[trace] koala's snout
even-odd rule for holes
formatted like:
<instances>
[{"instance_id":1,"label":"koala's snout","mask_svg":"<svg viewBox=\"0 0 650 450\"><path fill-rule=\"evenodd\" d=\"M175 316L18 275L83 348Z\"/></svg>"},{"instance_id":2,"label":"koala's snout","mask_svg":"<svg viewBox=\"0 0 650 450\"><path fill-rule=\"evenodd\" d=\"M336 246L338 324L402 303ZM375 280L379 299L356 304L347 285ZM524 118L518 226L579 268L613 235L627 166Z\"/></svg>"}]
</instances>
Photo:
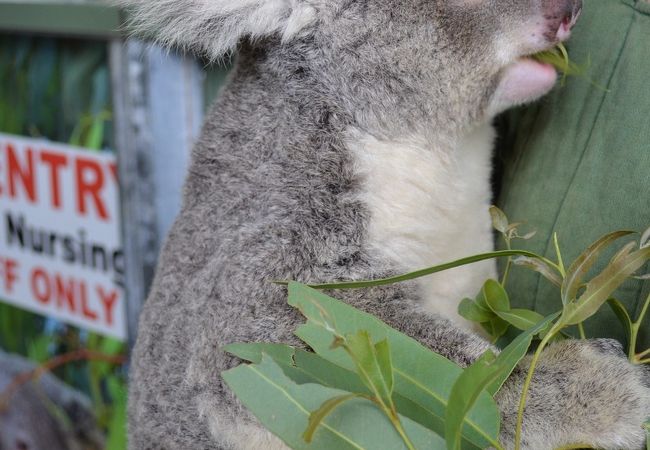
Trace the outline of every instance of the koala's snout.
<instances>
[{"instance_id":1,"label":"koala's snout","mask_svg":"<svg viewBox=\"0 0 650 450\"><path fill-rule=\"evenodd\" d=\"M547 11L545 11L545 16L548 26L548 30L546 36L549 41L554 42L563 42L569 38L573 27L576 23L582 11L582 0L557 0L548 2Z\"/></svg>"}]
</instances>

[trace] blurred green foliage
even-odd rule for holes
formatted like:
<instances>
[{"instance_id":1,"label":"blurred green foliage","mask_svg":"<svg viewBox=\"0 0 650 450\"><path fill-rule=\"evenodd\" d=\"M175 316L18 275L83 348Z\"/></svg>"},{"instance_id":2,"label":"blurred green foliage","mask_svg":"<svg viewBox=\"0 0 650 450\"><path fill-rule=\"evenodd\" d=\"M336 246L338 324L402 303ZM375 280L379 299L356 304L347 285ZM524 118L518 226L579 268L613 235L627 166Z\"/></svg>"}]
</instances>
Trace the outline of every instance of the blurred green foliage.
<instances>
[{"instance_id":1,"label":"blurred green foliage","mask_svg":"<svg viewBox=\"0 0 650 450\"><path fill-rule=\"evenodd\" d=\"M0 131L35 137L42 137L60 142L69 142L82 120L106 114L111 108L111 93L106 42L69 39L58 39L0 34L0 113ZM105 121L106 128L98 148L113 148L111 122ZM79 137L76 143L81 143Z\"/></svg>"},{"instance_id":2,"label":"blurred green foliage","mask_svg":"<svg viewBox=\"0 0 650 450\"><path fill-rule=\"evenodd\" d=\"M92 149L109 151L113 146L113 137L111 115L111 91L106 42L98 41L7 35L0 34L0 132L39 137ZM80 330L7 305L0 303L0 347L9 352L23 355L41 364L55 356L83 348L109 355L123 354L126 349L123 343ZM126 374L124 368L101 362L80 362L64 366L54 371L62 380L89 395L93 402L99 423L107 431L107 450L120 450L126 447L125 424L126 420Z\"/></svg>"}]
</instances>

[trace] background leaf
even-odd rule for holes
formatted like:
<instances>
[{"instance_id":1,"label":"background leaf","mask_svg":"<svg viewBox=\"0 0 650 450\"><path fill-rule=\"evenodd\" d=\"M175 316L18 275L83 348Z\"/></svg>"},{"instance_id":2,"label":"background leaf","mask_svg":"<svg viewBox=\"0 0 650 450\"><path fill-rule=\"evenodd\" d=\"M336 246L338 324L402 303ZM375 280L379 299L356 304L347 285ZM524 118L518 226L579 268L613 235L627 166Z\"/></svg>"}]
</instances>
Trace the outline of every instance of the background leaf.
<instances>
[{"instance_id":1,"label":"background leaf","mask_svg":"<svg viewBox=\"0 0 650 450\"><path fill-rule=\"evenodd\" d=\"M602 237L589 246L572 264L567 271L565 279L561 289L562 303L566 305L575 298L584 278L590 269L595 263L601 252L618 239L634 233L633 231L629 231L623 230L610 233Z\"/></svg>"},{"instance_id":2,"label":"background leaf","mask_svg":"<svg viewBox=\"0 0 650 450\"><path fill-rule=\"evenodd\" d=\"M561 287L562 280L555 270L549 266L546 262L537 258L533 258L522 256L513 259L513 263L518 266L525 267L539 273L556 286Z\"/></svg>"},{"instance_id":3,"label":"background leaf","mask_svg":"<svg viewBox=\"0 0 650 450\"><path fill-rule=\"evenodd\" d=\"M641 268L650 257L650 246L630 254L613 262L589 282L583 295L578 299L566 305L562 319L563 323L567 325L574 325L582 322L595 314L619 286L625 281L634 273Z\"/></svg>"}]
</instances>

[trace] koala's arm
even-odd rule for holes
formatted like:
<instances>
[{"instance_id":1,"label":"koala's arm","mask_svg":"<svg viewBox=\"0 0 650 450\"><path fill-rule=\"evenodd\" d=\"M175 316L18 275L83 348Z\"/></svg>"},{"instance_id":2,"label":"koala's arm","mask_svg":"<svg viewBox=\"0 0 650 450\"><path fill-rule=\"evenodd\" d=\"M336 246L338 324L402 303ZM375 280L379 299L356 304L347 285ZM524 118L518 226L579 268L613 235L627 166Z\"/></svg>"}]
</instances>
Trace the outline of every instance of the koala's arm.
<instances>
[{"instance_id":1,"label":"koala's arm","mask_svg":"<svg viewBox=\"0 0 650 450\"><path fill-rule=\"evenodd\" d=\"M642 424L650 415L650 375L646 368L632 365L625 358L619 344L610 340L571 340L549 346L543 353L530 387L524 423L522 448L535 450L560 448L574 444L583 444L594 448L615 449L638 449L643 446L645 435ZM346 301L379 317L390 325L462 366L470 364L492 346L481 338L458 328L447 320L423 311L417 304L403 297L388 294L372 296L381 300L376 304L367 304L360 292L356 294L343 293ZM513 448L515 426L520 395L530 363L530 357L523 360L496 397L502 416L502 441L507 448Z\"/></svg>"},{"instance_id":2,"label":"koala's arm","mask_svg":"<svg viewBox=\"0 0 650 450\"><path fill-rule=\"evenodd\" d=\"M644 421L650 417L650 374L646 367L634 366L627 361L620 345L614 340L569 340L551 346L543 352L531 383L523 423L522 447L529 449L550 449L576 445L607 449L641 449L645 440ZM502 438L510 447L513 441L519 400L530 362L530 357L524 359L496 397L502 412Z\"/></svg>"}]
</instances>

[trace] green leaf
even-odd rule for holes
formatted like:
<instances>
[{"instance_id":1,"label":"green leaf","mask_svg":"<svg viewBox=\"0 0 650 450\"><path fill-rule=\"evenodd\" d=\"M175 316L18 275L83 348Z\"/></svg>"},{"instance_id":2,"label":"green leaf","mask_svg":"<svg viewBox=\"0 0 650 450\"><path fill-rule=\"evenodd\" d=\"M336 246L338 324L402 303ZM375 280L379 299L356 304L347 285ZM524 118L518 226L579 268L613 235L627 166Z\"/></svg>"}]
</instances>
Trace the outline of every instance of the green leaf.
<instances>
[{"instance_id":1,"label":"green leaf","mask_svg":"<svg viewBox=\"0 0 650 450\"><path fill-rule=\"evenodd\" d=\"M610 261L610 264L618 261L622 258L627 257L631 252L635 250L637 246L636 242L630 242L623 247L614 255Z\"/></svg>"},{"instance_id":2,"label":"green leaf","mask_svg":"<svg viewBox=\"0 0 650 450\"><path fill-rule=\"evenodd\" d=\"M331 349L334 336L322 319L321 311L325 310L337 327L337 334L344 335L354 333L360 330L366 330L377 340L387 339L390 344L394 377L394 390L397 400L397 395L401 396L440 420L444 415L453 384L463 371L458 366L443 357L432 352L413 339L391 328L372 315L365 313L306 286L296 283L289 283L289 304L299 309L308 319L307 323L299 328L296 334L322 357L335 364L351 371L357 368L343 349ZM496 444L499 433L500 415L496 403L486 394L480 397L475 408L466 418L464 431L468 441L483 448Z\"/></svg>"},{"instance_id":3,"label":"green leaf","mask_svg":"<svg viewBox=\"0 0 650 450\"><path fill-rule=\"evenodd\" d=\"M285 364L293 364L293 358L295 353L295 349L289 346L282 344L252 343L250 344L235 343L224 346L222 350L238 357L243 360L259 364L262 360L263 355L267 355L277 362Z\"/></svg>"},{"instance_id":4,"label":"green leaf","mask_svg":"<svg viewBox=\"0 0 650 450\"><path fill-rule=\"evenodd\" d=\"M458 308L458 312L460 316L468 320L475 322L482 323L490 321L494 316L492 312L484 309L480 306L473 300L468 298L464 298L460 303Z\"/></svg>"},{"instance_id":5,"label":"green leaf","mask_svg":"<svg viewBox=\"0 0 650 450\"><path fill-rule=\"evenodd\" d=\"M532 310L520 309L512 309L508 311L500 311L496 313L499 317L511 325L520 330L524 331L528 330L544 319L544 316Z\"/></svg>"},{"instance_id":6,"label":"green leaf","mask_svg":"<svg viewBox=\"0 0 650 450\"><path fill-rule=\"evenodd\" d=\"M650 419L649 419L645 422L644 427L646 431L646 449L649 450L650 450Z\"/></svg>"},{"instance_id":7,"label":"green leaf","mask_svg":"<svg viewBox=\"0 0 650 450\"><path fill-rule=\"evenodd\" d=\"M104 139L105 120L102 116L98 116L93 119L83 144L85 148L96 150L100 150Z\"/></svg>"},{"instance_id":8,"label":"green leaf","mask_svg":"<svg viewBox=\"0 0 650 450\"><path fill-rule=\"evenodd\" d=\"M345 402L361 396L360 394L348 394L332 398L323 403L319 409L311 413L309 419L308 426L303 435L304 440L308 443L312 442L314 434L325 418Z\"/></svg>"},{"instance_id":9,"label":"green leaf","mask_svg":"<svg viewBox=\"0 0 650 450\"><path fill-rule=\"evenodd\" d=\"M611 298L606 301L625 328L627 337L630 343L632 335L633 322L627 310L623 304L619 301L613 298Z\"/></svg>"},{"instance_id":10,"label":"green leaf","mask_svg":"<svg viewBox=\"0 0 650 450\"><path fill-rule=\"evenodd\" d=\"M496 357L490 350L463 372L455 384L450 395L449 404L445 418L446 422L446 428L445 435L448 450L457 450L460 445L460 433L462 421L484 390L493 395L497 393L503 384L527 352L534 336L547 327L561 313L557 313L542 320L529 330L521 334Z\"/></svg>"},{"instance_id":11,"label":"green leaf","mask_svg":"<svg viewBox=\"0 0 650 450\"><path fill-rule=\"evenodd\" d=\"M513 259L513 263L516 265L528 268L539 273L556 286L560 287L562 283L562 279L553 268L544 261L538 258L533 258L521 256Z\"/></svg>"},{"instance_id":12,"label":"green leaf","mask_svg":"<svg viewBox=\"0 0 650 450\"><path fill-rule=\"evenodd\" d=\"M568 270L564 281L561 288L561 296L563 304L565 305L574 300L585 276L596 261L601 252L619 238L635 233L632 231L623 230L607 234L596 241L576 259Z\"/></svg>"},{"instance_id":13,"label":"green leaf","mask_svg":"<svg viewBox=\"0 0 650 450\"><path fill-rule=\"evenodd\" d=\"M261 364L243 365L222 373L223 378L239 399L260 421L264 426L280 438L291 448L300 450L353 449L381 450L404 449L405 445L389 420L374 403L362 398L351 399L338 407L325 417L315 433L311 445L305 442L303 435L309 423L310 411L316 411L329 399L351 394L342 390L329 388L315 384L298 385L284 374L280 366L264 354ZM444 440L429 430L405 417L399 417L407 434L416 447L422 449L444 449Z\"/></svg>"},{"instance_id":14,"label":"green leaf","mask_svg":"<svg viewBox=\"0 0 650 450\"><path fill-rule=\"evenodd\" d=\"M640 248L642 249L647 247L650 246L650 228L648 228L642 235L640 241Z\"/></svg>"},{"instance_id":15,"label":"green leaf","mask_svg":"<svg viewBox=\"0 0 650 450\"><path fill-rule=\"evenodd\" d=\"M508 230L509 222L507 217L503 211L495 206L491 206L489 210L492 222L493 228L502 233L506 233Z\"/></svg>"},{"instance_id":16,"label":"green leaf","mask_svg":"<svg viewBox=\"0 0 650 450\"><path fill-rule=\"evenodd\" d=\"M489 308L495 313L509 311L511 308L509 298L505 290L500 283L492 279L488 279L482 287L486 303Z\"/></svg>"},{"instance_id":17,"label":"green leaf","mask_svg":"<svg viewBox=\"0 0 650 450\"><path fill-rule=\"evenodd\" d=\"M464 371L453 386L445 416L445 437L448 450L456 450L460 449L461 439L461 433L465 417L489 384L496 380L500 368L491 364L496 360L496 356L490 351L488 351Z\"/></svg>"},{"instance_id":18,"label":"green leaf","mask_svg":"<svg viewBox=\"0 0 650 450\"><path fill-rule=\"evenodd\" d=\"M53 341L52 336L47 334L41 334L33 338L27 343L28 347L28 351L27 355L29 359L38 363L41 364L45 363L50 357L50 348Z\"/></svg>"},{"instance_id":19,"label":"green leaf","mask_svg":"<svg viewBox=\"0 0 650 450\"><path fill-rule=\"evenodd\" d=\"M518 364L525 356L532 342L534 336L541 333L551 325L552 321L559 317L561 313L559 312L542 319L527 331L518 335L506 348L501 351L497 357L496 363L500 368L499 376L486 388L487 392L494 396L496 394Z\"/></svg>"},{"instance_id":20,"label":"green leaf","mask_svg":"<svg viewBox=\"0 0 650 450\"><path fill-rule=\"evenodd\" d=\"M371 393L365 386L354 371L343 368L332 363L313 353L285 345L275 344L238 344L226 346L224 349L250 362L261 362L264 350L270 350L273 359L282 369L286 376L298 384L316 383L324 386L362 394L371 395ZM393 395L393 400L399 413L440 435L444 435L444 424L443 417L435 414L396 392ZM475 450L479 447L464 439L462 448ZM282 347L276 349L272 347Z\"/></svg>"},{"instance_id":21,"label":"green leaf","mask_svg":"<svg viewBox=\"0 0 650 450\"><path fill-rule=\"evenodd\" d=\"M386 339L376 344L375 346L377 362L381 373L382 379L385 381L389 394L392 395L394 387L394 379L390 349L389 343Z\"/></svg>"},{"instance_id":22,"label":"green leaf","mask_svg":"<svg viewBox=\"0 0 650 450\"><path fill-rule=\"evenodd\" d=\"M506 333L509 327L509 323L497 316L490 321L482 324L482 326L489 334L493 339L494 343L495 342Z\"/></svg>"},{"instance_id":23,"label":"green leaf","mask_svg":"<svg viewBox=\"0 0 650 450\"><path fill-rule=\"evenodd\" d=\"M650 246L632 253L613 262L587 284L586 290L580 298L566 305L564 311L561 321L565 325L575 325L582 322L595 314L619 286L644 265L650 258Z\"/></svg>"},{"instance_id":24,"label":"green leaf","mask_svg":"<svg viewBox=\"0 0 650 450\"><path fill-rule=\"evenodd\" d=\"M381 341L376 348L373 344L369 334L366 330L361 330L356 333L347 335L344 340L337 339L337 344L345 348L357 367L357 372L368 389L379 399L386 405L392 405L393 377L393 370L391 365L389 343L385 340ZM382 353L380 357L377 351L378 347Z\"/></svg>"},{"instance_id":25,"label":"green leaf","mask_svg":"<svg viewBox=\"0 0 650 450\"><path fill-rule=\"evenodd\" d=\"M447 263L423 269L397 276L375 280L331 283L309 284L308 286L314 289L323 290L328 289L357 289L388 285L416 279L458 267L496 258L515 256L527 256L535 258L541 257L534 253L522 250L503 250L471 256ZM288 286L290 281L274 281L275 284Z\"/></svg>"},{"instance_id":26,"label":"green leaf","mask_svg":"<svg viewBox=\"0 0 650 450\"><path fill-rule=\"evenodd\" d=\"M112 414L108 428L108 433L106 441L106 450L122 450L126 448L127 444L127 390L124 384L116 376L112 376L107 379L107 385L112 401Z\"/></svg>"}]
</instances>

